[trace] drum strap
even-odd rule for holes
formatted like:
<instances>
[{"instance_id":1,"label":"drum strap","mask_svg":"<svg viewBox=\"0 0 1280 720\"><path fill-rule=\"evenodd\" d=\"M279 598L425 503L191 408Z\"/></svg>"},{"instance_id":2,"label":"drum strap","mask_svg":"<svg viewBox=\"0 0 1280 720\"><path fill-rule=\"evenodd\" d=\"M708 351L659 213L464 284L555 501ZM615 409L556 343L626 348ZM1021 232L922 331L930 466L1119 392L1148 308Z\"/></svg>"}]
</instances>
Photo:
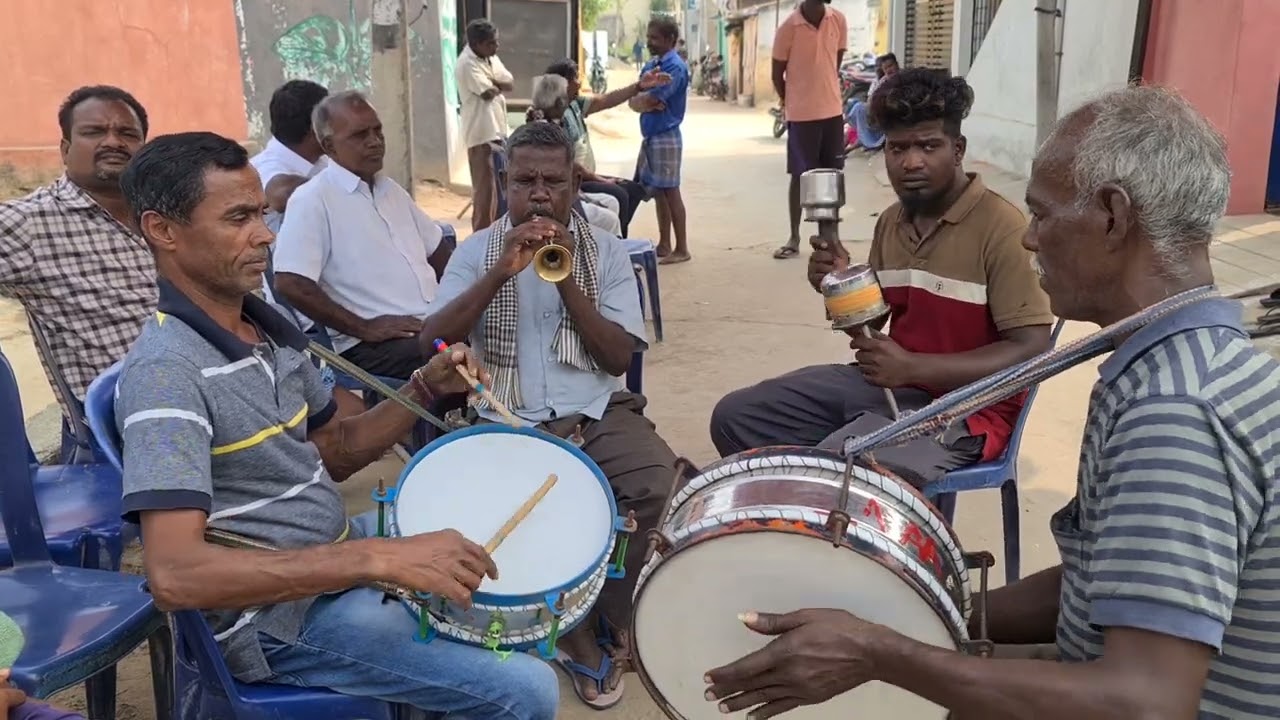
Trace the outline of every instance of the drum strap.
<instances>
[{"instance_id":1,"label":"drum strap","mask_svg":"<svg viewBox=\"0 0 1280 720\"><path fill-rule=\"evenodd\" d=\"M328 348L314 341L310 341L306 349L337 370L352 377L370 389L405 408L420 418L430 423L446 433L453 429L413 400L379 380L374 376L355 365Z\"/></svg>"},{"instance_id":2,"label":"drum strap","mask_svg":"<svg viewBox=\"0 0 1280 720\"><path fill-rule=\"evenodd\" d=\"M1116 339L1125 337L1156 320L1189 305L1219 296L1217 288L1210 285L1191 289L1175 295L1087 336L941 396L920 410L907 415L879 430L863 437L850 437L844 441L843 454L848 458L853 458L878 448L936 435L976 411L1016 395L1046 379L1114 349Z\"/></svg>"}]
</instances>

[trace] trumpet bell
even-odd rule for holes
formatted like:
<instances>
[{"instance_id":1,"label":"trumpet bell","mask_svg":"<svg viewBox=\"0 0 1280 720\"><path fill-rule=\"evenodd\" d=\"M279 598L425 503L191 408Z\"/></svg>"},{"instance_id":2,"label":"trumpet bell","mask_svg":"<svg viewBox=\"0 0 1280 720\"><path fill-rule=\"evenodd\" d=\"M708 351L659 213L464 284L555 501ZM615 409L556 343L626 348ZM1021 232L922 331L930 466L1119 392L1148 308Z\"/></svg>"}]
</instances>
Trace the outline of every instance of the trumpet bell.
<instances>
[{"instance_id":1,"label":"trumpet bell","mask_svg":"<svg viewBox=\"0 0 1280 720\"><path fill-rule=\"evenodd\" d=\"M536 251L532 261L537 275L545 281L553 283L559 283L573 273L572 257L564 247L552 244L548 244Z\"/></svg>"}]
</instances>

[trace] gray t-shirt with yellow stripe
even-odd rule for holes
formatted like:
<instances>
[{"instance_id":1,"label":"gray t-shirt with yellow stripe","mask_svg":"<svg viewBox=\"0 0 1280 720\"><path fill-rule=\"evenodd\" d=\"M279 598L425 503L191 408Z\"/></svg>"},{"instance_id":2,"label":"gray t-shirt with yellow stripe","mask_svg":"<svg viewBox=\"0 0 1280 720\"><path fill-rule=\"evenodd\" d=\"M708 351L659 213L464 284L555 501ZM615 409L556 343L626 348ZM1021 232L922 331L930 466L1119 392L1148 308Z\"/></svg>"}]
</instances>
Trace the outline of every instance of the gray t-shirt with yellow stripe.
<instances>
[{"instance_id":1,"label":"gray t-shirt with yellow stripe","mask_svg":"<svg viewBox=\"0 0 1280 720\"><path fill-rule=\"evenodd\" d=\"M117 388L116 421L123 440L125 518L135 521L144 510L197 509L208 513L209 525L286 549L335 542L348 532L344 503L307 433L329 421L337 410L330 391L305 352L306 337L266 303L251 295L244 300L244 317L257 326L264 341L250 345L219 326L169 282L159 280L159 313L148 322L125 360ZM256 637L259 631L287 644L295 642L311 599L240 611L205 609L234 676L247 683L267 679L271 674Z\"/></svg>"}]
</instances>

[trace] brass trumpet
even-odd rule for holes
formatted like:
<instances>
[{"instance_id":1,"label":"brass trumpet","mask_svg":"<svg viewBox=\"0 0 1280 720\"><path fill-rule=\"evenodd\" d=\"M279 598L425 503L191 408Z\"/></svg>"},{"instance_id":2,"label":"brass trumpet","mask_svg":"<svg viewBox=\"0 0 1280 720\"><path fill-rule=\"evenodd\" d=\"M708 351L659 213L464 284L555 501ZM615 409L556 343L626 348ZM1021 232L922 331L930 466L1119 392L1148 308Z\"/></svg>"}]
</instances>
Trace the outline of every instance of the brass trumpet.
<instances>
[{"instance_id":1,"label":"brass trumpet","mask_svg":"<svg viewBox=\"0 0 1280 720\"><path fill-rule=\"evenodd\" d=\"M559 283L571 275L573 268L573 259L567 248L550 242L535 252L532 262L534 266L536 274L545 281L553 283Z\"/></svg>"}]
</instances>

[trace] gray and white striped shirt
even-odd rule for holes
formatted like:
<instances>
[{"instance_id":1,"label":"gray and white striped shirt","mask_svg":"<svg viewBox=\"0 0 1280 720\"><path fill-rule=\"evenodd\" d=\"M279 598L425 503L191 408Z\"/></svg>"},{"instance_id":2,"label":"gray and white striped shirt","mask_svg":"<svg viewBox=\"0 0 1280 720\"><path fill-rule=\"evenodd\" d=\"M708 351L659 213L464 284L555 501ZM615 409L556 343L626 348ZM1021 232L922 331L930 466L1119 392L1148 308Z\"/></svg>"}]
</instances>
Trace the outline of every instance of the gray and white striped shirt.
<instances>
[{"instance_id":1,"label":"gray and white striped shirt","mask_svg":"<svg viewBox=\"0 0 1280 720\"><path fill-rule=\"evenodd\" d=\"M1280 716L1280 563L1280 363L1254 348L1241 325L1241 307L1234 301L1214 298L1180 310L1133 334L1100 366L1100 379L1093 389L1083 439L1076 496L1052 518L1052 529L1064 562L1057 644L1064 661L1087 661L1102 656L1105 627L1137 628L1202 643L1217 649L1202 696L1199 717L1242 719Z\"/></svg>"}]
</instances>

